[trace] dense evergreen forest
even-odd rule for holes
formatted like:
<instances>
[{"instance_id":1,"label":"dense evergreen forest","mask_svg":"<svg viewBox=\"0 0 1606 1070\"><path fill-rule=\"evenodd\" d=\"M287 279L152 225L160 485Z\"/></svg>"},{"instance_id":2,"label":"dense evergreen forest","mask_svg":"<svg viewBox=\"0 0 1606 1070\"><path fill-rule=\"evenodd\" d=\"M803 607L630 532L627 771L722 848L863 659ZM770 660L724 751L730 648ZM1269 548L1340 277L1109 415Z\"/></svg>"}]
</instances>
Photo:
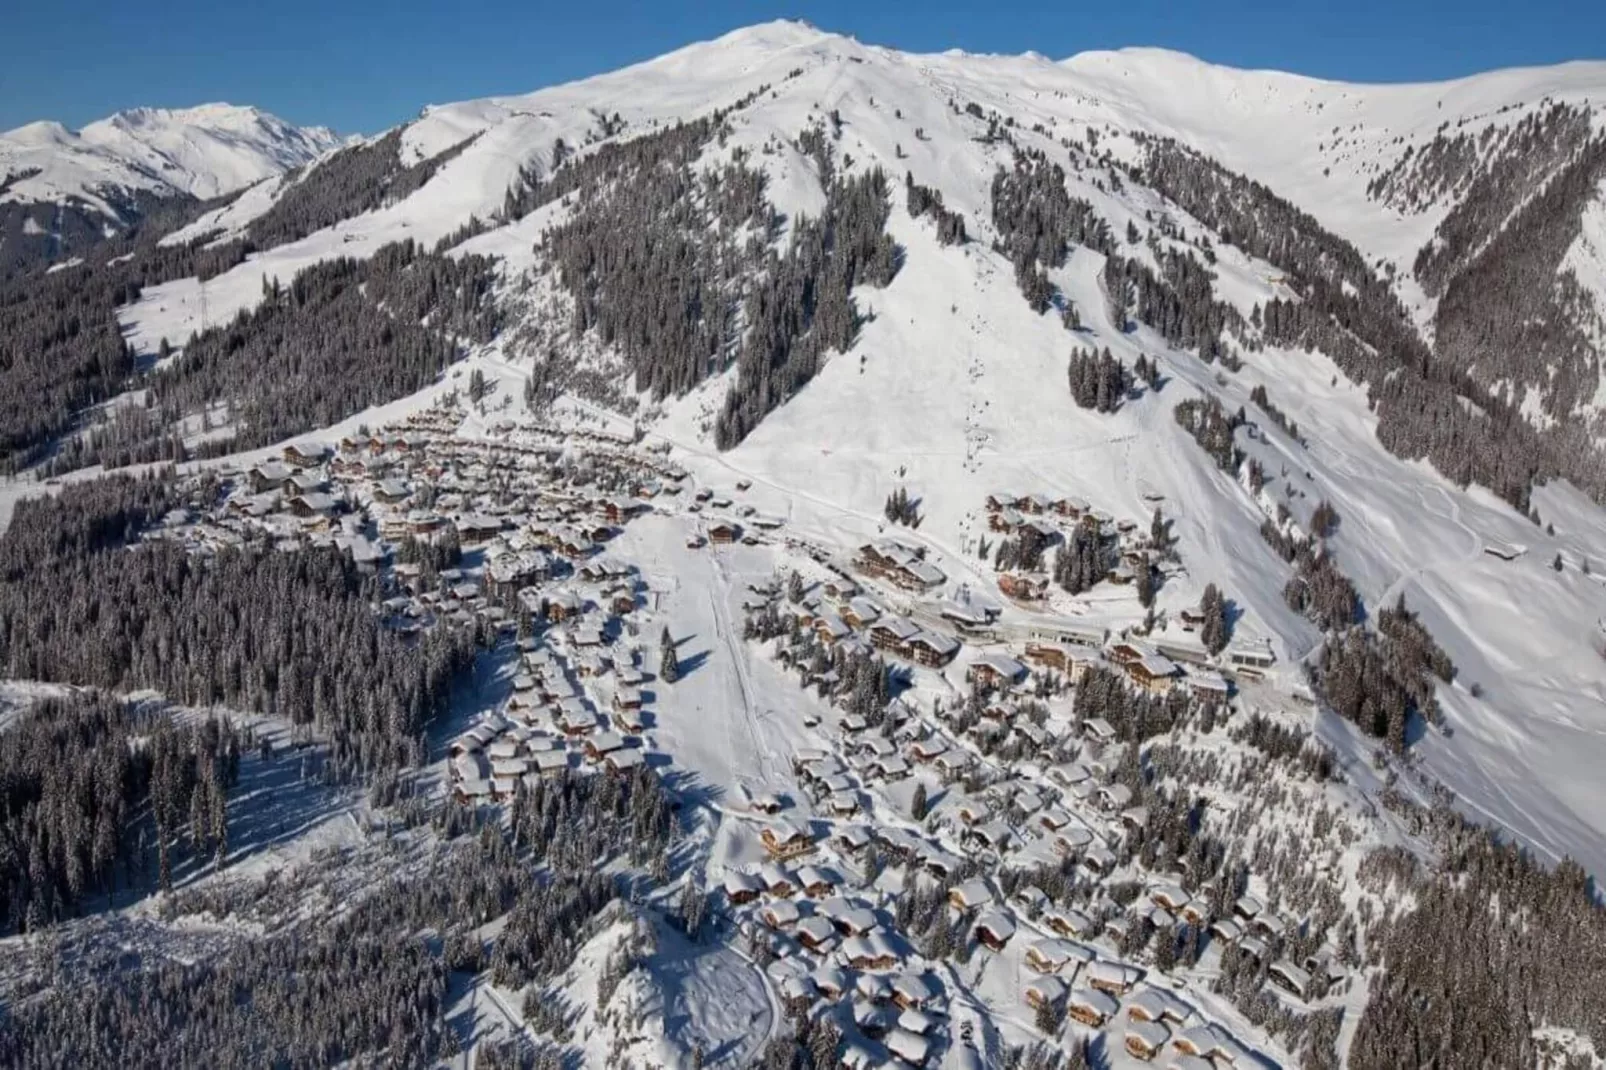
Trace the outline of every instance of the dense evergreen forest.
<instances>
[{"instance_id":1,"label":"dense evergreen forest","mask_svg":"<svg viewBox=\"0 0 1606 1070\"><path fill-rule=\"evenodd\" d=\"M912 172L906 172L905 179L906 209L911 217L929 216L935 223L939 245L963 245L969 240L963 215L945 207L941 190L915 183Z\"/></svg>"},{"instance_id":2,"label":"dense evergreen forest","mask_svg":"<svg viewBox=\"0 0 1606 1070\"><path fill-rule=\"evenodd\" d=\"M373 142L351 145L323 159L290 172L281 181L284 192L267 211L249 223L239 256L298 240L341 221L402 201L430 180L444 166L463 152L473 142L471 137L438 154L408 165L402 162L404 128L399 127Z\"/></svg>"},{"instance_id":3,"label":"dense evergreen forest","mask_svg":"<svg viewBox=\"0 0 1606 1070\"><path fill-rule=\"evenodd\" d=\"M851 290L859 284L882 286L897 272L899 256L884 228L890 211L888 180L879 168L854 175L839 174L831 134L820 124L799 134L797 149L814 160L827 201L819 217L792 219L785 248L772 246L781 221L764 196L765 177L740 150L721 169L696 169L707 142L722 133L723 114L610 145L561 168L543 184L529 178L510 195L504 212L519 216L572 189L577 200L567 218L542 236L560 283L574 297L574 329L616 347L628 362L636 388L657 399L684 393L734 362L738 371L714 427L719 447L735 446L766 415L809 382L829 352L850 348L860 325Z\"/></svg>"},{"instance_id":4,"label":"dense evergreen forest","mask_svg":"<svg viewBox=\"0 0 1606 1070\"><path fill-rule=\"evenodd\" d=\"M78 410L121 393L137 370L134 352L124 339L116 317L117 308L139 298L144 288L198 273L217 255L197 242L182 246L156 245L161 228L153 223L149 228L103 244L86 261L49 271L39 268L0 279L0 450L10 471L37 460L48 440L70 428Z\"/></svg>"},{"instance_id":5,"label":"dense evergreen forest","mask_svg":"<svg viewBox=\"0 0 1606 1070\"><path fill-rule=\"evenodd\" d=\"M232 941L224 951L192 961L155 955L133 967L116 962L116 946L90 946L52 966L59 980L41 995L7 1007L0 1032L0 1062L15 1067L320 1067L344 1062L401 1067L433 1066L460 1051L460 1024L447 1021L448 986L453 972L489 970L499 984L513 989L542 985L564 972L622 895L627 877L601 874L598 864L617 855L640 861L664 858L678 832L665 791L653 774L641 770L628 778L577 777L545 784L539 794L518 800L511 832L475 821L449 802L428 819L447 840L420 859L394 858L383 877L340 910L255 939ZM247 909L264 890L258 885L211 887L187 905L220 917ZM489 950L471 919L506 918Z\"/></svg>"},{"instance_id":6,"label":"dense evergreen forest","mask_svg":"<svg viewBox=\"0 0 1606 1070\"><path fill-rule=\"evenodd\" d=\"M223 863L227 857L226 793L237 775L241 742L228 723L214 720L179 726L163 711L143 710L95 693L73 693L64 698L45 698L0 733L0 931L36 931L75 914L88 896L154 880L169 887L173 856L181 840L190 854Z\"/></svg>"},{"instance_id":7,"label":"dense evergreen forest","mask_svg":"<svg viewBox=\"0 0 1606 1070\"><path fill-rule=\"evenodd\" d=\"M1425 829L1438 851L1439 865L1428 867L1400 848L1380 850L1362 867L1361 880L1374 889L1387 887L1413 895L1414 905L1380 920L1368 938L1371 952L1384 966L1383 975L1372 983L1349 1056L1355 1070L1416 1066L1539 1066L1537 1031L1544 1027L1570 1029L1598 1039L1606 1014L1606 995L1583 979L1601 976L1606 967L1606 916L1591 878L1570 859L1548 869L1528 854L1442 806L1427 816ZM1586 1067L1586 1058L1565 1065Z\"/></svg>"},{"instance_id":8,"label":"dense evergreen forest","mask_svg":"<svg viewBox=\"0 0 1606 1070\"><path fill-rule=\"evenodd\" d=\"M35 275L48 265L76 257L100 257L100 247L110 242L124 245L141 234L162 233L227 200L203 201L181 193L159 196L144 190L102 189L96 195L116 213L116 223L97 206L72 195L53 202L7 201L0 203L0 284L15 278ZM39 168L28 168L8 174L0 173L0 195L16 181L37 175Z\"/></svg>"},{"instance_id":9,"label":"dense evergreen forest","mask_svg":"<svg viewBox=\"0 0 1606 1070\"><path fill-rule=\"evenodd\" d=\"M861 320L851 292L856 285L885 286L899 269L899 256L885 226L890 210L885 173L877 169L849 178L832 178L828 183L826 205L819 219L797 219L786 251L766 250L761 266L763 280L748 291L743 318L748 327L737 362L737 378L726 397L715 428L716 444L725 449L737 444L769 413L807 384L830 353L847 350L857 337Z\"/></svg>"},{"instance_id":10,"label":"dense evergreen forest","mask_svg":"<svg viewBox=\"0 0 1606 1070\"><path fill-rule=\"evenodd\" d=\"M1567 423L1579 406L1592 400L1600 380L1601 358L1596 346L1600 324L1575 273L1561 266L1581 231L1584 209L1606 176L1606 137L1606 133L1584 143L1509 219L1484 218L1474 238L1446 239L1441 226L1439 249L1456 251L1465 262L1445 283L1434 321L1436 354L1491 389L1501 389L1507 404L1520 404L1526 389L1537 391L1546 414Z\"/></svg>"},{"instance_id":11,"label":"dense evergreen forest","mask_svg":"<svg viewBox=\"0 0 1606 1070\"><path fill-rule=\"evenodd\" d=\"M364 408L403 397L428 385L461 354L463 342L488 342L501 323L491 296L493 262L479 257L447 257L429 253L408 241L383 247L368 259L337 258L308 267L283 286L272 280L259 307L241 313L232 321L191 338L173 362L138 381L147 391L144 406L126 409L67 444L53 464L60 468L184 459L193 452L214 455L262 446L328 425ZM198 416L229 430L193 451L176 442L173 430L178 421Z\"/></svg>"},{"instance_id":12,"label":"dense evergreen forest","mask_svg":"<svg viewBox=\"0 0 1606 1070\"><path fill-rule=\"evenodd\" d=\"M478 257L449 260L400 242L361 262L344 259L314 266L279 286L262 308L189 339L188 364L159 372L147 383L117 321L117 309L139 299L144 288L187 277L211 278L242 262L248 254L305 236L355 214L385 206L415 190L466 147L466 142L427 160L403 167L398 130L372 144L348 147L283 179L285 190L269 211L252 222L242 237L216 244L215 231L181 244L159 245L159 238L216 205L180 198L142 207L127 233L86 250L81 261L46 271L42 264L24 264L0 278L0 452L7 470L15 471L45 457L56 440L75 427L85 409L141 384L153 386L149 408L128 408L66 443L56 468L172 459L184 455L171 426L180 417L199 416L218 405L239 418L239 437L210 443L209 450L248 448L330 423L361 408L417 390L457 356L458 341L482 341L499 327L489 296L490 263Z\"/></svg>"},{"instance_id":13,"label":"dense evergreen forest","mask_svg":"<svg viewBox=\"0 0 1606 1070\"><path fill-rule=\"evenodd\" d=\"M471 665L476 647L473 635L442 627L411 643L386 630L371 608L379 598L374 578L360 574L348 557L331 548L285 552L249 545L210 557L193 556L168 539L127 545L124 541L172 497L158 481L121 478L69 485L56 497L19 502L12 524L0 539L0 669L7 677L97 686L120 691L153 687L183 705L221 705L276 714L329 740L329 775L338 778L373 775L418 762L423 728L447 706L454 680Z\"/></svg>"},{"instance_id":14,"label":"dense evergreen forest","mask_svg":"<svg viewBox=\"0 0 1606 1070\"><path fill-rule=\"evenodd\" d=\"M1108 223L1086 200L1069 197L1063 168L1035 149L1016 152L1012 170L998 169L991 184L991 219L999 235L997 250L1011 261L1018 286L1034 311L1046 311L1056 295L1043 270L1063 266L1073 245L1082 245L1102 253L1113 254L1114 246Z\"/></svg>"},{"instance_id":15,"label":"dense evergreen forest","mask_svg":"<svg viewBox=\"0 0 1606 1070\"><path fill-rule=\"evenodd\" d=\"M1565 477L1599 497L1606 493L1597 453L1578 427L1565 424L1541 433L1507 399L1493 394L1460 370L1465 363L1430 348L1411 326L1409 316L1386 280L1373 271L1353 245L1329 233L1315 219L1259 184L1172 140L1150 139L1141 173L1144 181L1220 234L1221 240L1284 269L1304 292L1301 301L1274 299L1257 311L1257 323L1268 343L1319 350L1330 356L1351 379L1366 384L1379 419L1378 439L1390 452L1408 459L1426 458L1458 484L1482 483L1525 513L1534 482ZM1528 350L1512 351L1526 361Z\"/></svg>"}]
</instances>

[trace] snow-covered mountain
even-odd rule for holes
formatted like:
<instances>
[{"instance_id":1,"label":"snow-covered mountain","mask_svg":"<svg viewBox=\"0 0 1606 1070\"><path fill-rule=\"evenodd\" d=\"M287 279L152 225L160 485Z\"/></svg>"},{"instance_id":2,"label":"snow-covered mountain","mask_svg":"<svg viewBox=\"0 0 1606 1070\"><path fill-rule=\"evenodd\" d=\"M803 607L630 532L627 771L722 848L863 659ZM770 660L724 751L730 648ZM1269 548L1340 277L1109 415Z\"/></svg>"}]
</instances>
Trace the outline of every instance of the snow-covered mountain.
<instances>
[{"instance_id":1,"label":"snow-covered mountain","mask_svg":"<svg viewBox=\"0 0 1606 1070\"><path fill-rule=\"evenodd\" d=\"M524 169L539 178L551 171L555 144L583 152L593 143L628 141L658 125L703 115L765 85L769 91L736 119L737 143L757 144L743 129L777 137L823 112L862 113L849 136L869 160L896 174L908 169L973 213L986 210L988 183L1002 156L978 144L987 123L963 112L967 104L1016 125L1016 140L1056 151L1075 139L1101 160L1141 165L1145 142L1168 137L1269 188L1354 247L1395 289L1426 339L1444 330L1466 343L1456 364L1541 423L1598 413L1606 399L1597 352L1606 336L1603 220L1606 216L1606 169L1596 142L1606 125L1606 62L1501 71L1441 84L1359 85L1217 66L1177 52L1143 48L1084 53L1058 63L1039 56L915 55L867 45L798 22L755 26L613 73L528 94L433 106L400 130L404 162L415 162L476 137L446 178L380 215L345 227L340 241L387 240L406 227L441 236L474 216L487 220ZM1520 320L1552 324L1554 331L1491 328L1468 313L1466 291L1506 260L1491 244L1503 227L1524 253L1521 277L1553 280L1534 286ZM773 179L768 193L782 212L818 205L780 160L760 160ZM221 216L239 222L268 207L263 196ZM1545 188L1554 195L1536 208L1533 194ZM615 115L624 121L618 129L598 121Z\"/></svg>"},{"instance_id":2,"label":"snow-covered mountain","mask_svg":"<svg viewBox=\"0 0 1606 1070\"><path fill-rule=\"evenodd\" d=\"M34 122L0 134L0 267L75 255L102 238L120 232L161 202L189 198L210 201L309 162L340 142L326 127L298 127L256 108L217 103L182 109L138 108L118 113L73 131L54 121Z\"/></svg>"},{"instance_id":3,"label":"snow-covered mountain","mask_svg":"<svg viewBox=\"0 0 1606 1070\"><path fill-rule=\"evenodd\" d=\"M258 252L204 284L185 278L154 287L120 314L126 333L145 353L258 305L266 288L330 257L364 257L401 238L498 258L506 328L482 357L493 375L616 383L612 397L648 429L718 471L737 470L793 495L773 504L830 532L876 528L883 498L901 481L923 497L923 541L946 552L972 587L993 587L992 569L963 563L983 534L980 502L996 487L1075 494L1135 516L1166 500L1195 575L1166 598L1175 610L1213 579L1237 598L1244 633L1270 638L1290 661L1316 651L1320 632L1284 602L1289 569L1257 533L1267 515L1303 525L1324 498L1346 519L1331 546L1373 611L1404 594L1461 668L1460 683L1441 689L1453 730L1416 748L1436 775L1547 852L1606 860L1606 801L1588 786L1606 686L1592 643L1606 601L1588 563L1606 557L1606 515L1559 475L1588 476L1588 427L1599 404L1602 236L1606 63L1580 63L1425 85L1361 86L1221 67L1153 48L1087 54L1059 63L1038 56L910 55L784 21L750 28L616 72L523 95L428 107L417 121L327 159L292 181L262 186L171 237L250 238ZM902 252L891 283L854 291L865 322L846 352L832 356L733 448L715 432L748 374L717 359L663 393L650 339L671 326L654 320L633 350L574 329L572 272L547 239L601 192L635 181L627 152L719 109L724 127L692 148L697 171L737 163L763 174L762 195L780 219L772 243L831 207L816 155L827 151L839 178L881 168L893 178L887 231ZM1037 313L1022 296L995 208L995 178L1034 156L1063 169L1063 192L1106 230L1028 268L1045 280L1057 312ZM1487 356L1432 352L1434 330L1468 328L1438 316L1440 299L1482 279L1482 305L1541 310L1559 293L1584 334L1546 337L1489 372ZM1106 416L1075 407L1065 386L1067 352L1082 346L1159 362L1167 386ZM1172 416L1178 401L1205 395L1251 413L1261 432L1238 443L1267 476L1254 496L1207 459ZM1105 268L1112 256L1176 285L1165 257L1191 259L1210 275L1209 302L1112 321ZM276 246L262 221L311 214L383 156L390 176L412 167L406 192ZM1517 281L1466 268L1517 225L1527 250L1543 246L1549 259L1524 259ZM1189 317L1233 316L1232 369L1200 360ZM970 241L945 245L928 215L911 218L905 174L963 220ZM1322 319L1275 335L1261 316L1320 304L1358 333L1321 334ZM1482 410L1506 402L1560 437L1531 441ZM1566 421L1543 407L1566 365L1574 383ZM1537 222L1521 214L1563 186L1575 192ZM1483 551L1520 545L1527 556L1505 563ZM632 225L601 209L587 217L598 227ZM1241 175L1249 184L1223 195L1208 184ZM1288 430L1250 397L1262 388Z\"/></svg>"},{"instance_id":4,"label":"snow-covered mountain","mask_svg":"<svg viewBox=\"0 0 1606 1070\"><path fill-rule=\"evenodd\" d=\"M457 519L474 541L449 599L465 620L535 544L576 559L518 592L629 618L619 642L554 625L523 654L483 658L453 717L534 717L517 664L561 675L556 649L598 711L629 709L591 648L600 642L651 672L641 637L668 635L638 740L699 824L672 875L691 889L759 869L761 808L835 834L863 821L899 856L913 840L947 843L937 875L974 863L1002 902L1005 872L1070 873L1046 835L1068 810L1124 855L1121 884L1233 888L1214 849L1246 859L1289 978L1346 960L1341 991L1240 1016L1218 952L1178 988L1206 1019L1256 1039L1258 1065L1318 1065L1279 1014L1336 1032L1316 1045L1363 1067L1405 1065L1404 1049L1451 1051L1445 1019L1475 999L1474 1021L1520 1021L1523 995L1449 983L1438 959L1385 952L1336 920L1360 902L1433 918L1425 947L1505 904L1445 905L1434 897L1488 875L1419 873L1483 850L1438 805L1512 836L1542 860L1606 874L1606 616L1602 353L1606 320L1606 62L1506 71L1441 84L1364 86L1226 68L1154 48L1046 57L902 53L786 21L741 30L623 70L526 94L432 106L404 126L343 146L252 186L144 247L35 275L8 309L24 358L0 370L0 421L11 458L80 480L107 466L181 455L235 483L228 510L172 510L167 533L208 552L262 526L284 550L353 502L334 539L383 572L383 539ZM750 1064L803 984L791 946L768 972L742 965L769 943L726 888L719 936L700 944L656 929L668 898L594 933L563 980L577 1013L489 996L490 1014L517 1030L582 1037L594 1063L632 1046L649 1060ZM1194 697L1236 678L1231 722L1190 711L1163 728L1098 725L1063 693L1037 711L972 707L973 683L1055 636L1144 666L1145 639L1183 660ZM814 603L809 628L848 649L877 614L954 640L955 662L901 658L910 722L886 736L849 723L838 664L752 637L850 573L870 600ZM953 1012L945 1052L1001 1066L998 1039L1055 1034L1026 1013L1019 938L1006 956L940 967ZM1068 931L1109 959L1152 954L1103 922L1131 918L1099 891L1088 927L1047 926L1024 888L1003 909L1029 939ZM310 436L343 443L329 492L276 502L277 464L236 476ZM1087 584L1020 561L1028 529L1066 549L1098 532ZM889 861L861 883L899 930L918 869ZM1561 980L1515 1033L1586 1021ZM815 791L797 771L823 746L851 778ZM1200 648L1213 587L1232 646L1212 661ZM577 598L574 586L622 561L634 587ZM1588 915L1525 916L1511 923L1550 938ZM435 748L426 784L477 782ZM1167 845L1184 824L1221 839L1181 857ZM606 555L568 524L595 506ZM753 546L714 536L715 517L758 533ZM1422 1035L1398 1033L1400 1005L1411 1000ZM999 848L996 821L1018 827L1024 848ZM57 327L71 301L83 339ZM799 596L765 593L795 571ZM653 937L618 953L623 928ZM789 927L781 907L759 929Z\"/></svg>"},{"instance_id":5,"label":"snow-covered mountain","mask_svg":"<svg viewBox=\"0 0 1606 1070\"><path fill-rule=\"evenodd\" d=\"M0 171L7 176L0 200L24 202L77 198L100 205L112 216L116 211L99 196L105 190L141 190L160 196L182 194L205 200L229 193L310 161L340 142L338 137L325 127L298 127L256 108L217 103L182 109L138 108L120 112L72 131L55 122L41 120L0 134Z\"/></svg>"}]
</instances>

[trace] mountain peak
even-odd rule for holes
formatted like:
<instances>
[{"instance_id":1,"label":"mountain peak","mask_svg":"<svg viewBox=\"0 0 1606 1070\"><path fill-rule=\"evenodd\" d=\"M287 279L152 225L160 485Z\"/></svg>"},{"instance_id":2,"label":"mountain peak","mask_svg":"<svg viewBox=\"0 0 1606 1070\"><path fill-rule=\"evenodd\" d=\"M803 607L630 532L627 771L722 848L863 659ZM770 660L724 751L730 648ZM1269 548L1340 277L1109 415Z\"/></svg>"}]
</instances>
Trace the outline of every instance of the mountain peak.
<instances>
[{"instance_id":1,"label":"mountain peak","mask_svg":"<svg viewBox=\"0 0 1606 1070\"><path fill-rule=\"evenodd\" d=\"M731 30L717 38L711 43L749 45L776 48L786 48L812 44L834 39L847 39L842 35L823 30L805 20L795 19L776 19Z\"/></svg>"},{"instance_id":2,"label":"mountain peak","mask_svg":"<svg viewBox=\"0 0 1606 1070\"><path fill-rule=\"evenodd\" d=\"M0 135L0 173L31 175L6 187L5 200L42 203L70 197L98 204L100 192L113 189L148 192L160 196L187 194L205 199L231 192L311 160L339 143L337 136L324 127L301 128L256 107L214 102L183 108L138 107L122 110L74 131L55 121L36 121Z\"/></svg>"}]
</instances>

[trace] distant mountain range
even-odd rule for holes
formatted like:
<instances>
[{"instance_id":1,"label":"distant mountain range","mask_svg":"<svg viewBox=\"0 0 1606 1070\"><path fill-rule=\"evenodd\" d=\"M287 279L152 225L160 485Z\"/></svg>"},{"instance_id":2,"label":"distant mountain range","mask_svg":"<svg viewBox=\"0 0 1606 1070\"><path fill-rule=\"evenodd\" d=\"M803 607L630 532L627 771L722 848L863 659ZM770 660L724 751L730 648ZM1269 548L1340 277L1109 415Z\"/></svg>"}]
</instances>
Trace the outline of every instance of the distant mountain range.
<instances>
[{"instance_id":1,"label":"distant mountain range","mask_svg":"<svg viewBox=\"0 0 1606 1070\"><path fill-rule=\"evenodd\" d=\"M341 142L323 127L300 128L255 108L219 103L177 110L140 108L124 111L72 132L57 122L35 122L0 134L0 267L70 255L108 233L120 233L162 201L217 198L306 163Z\"/></svg>"}]
</instances>

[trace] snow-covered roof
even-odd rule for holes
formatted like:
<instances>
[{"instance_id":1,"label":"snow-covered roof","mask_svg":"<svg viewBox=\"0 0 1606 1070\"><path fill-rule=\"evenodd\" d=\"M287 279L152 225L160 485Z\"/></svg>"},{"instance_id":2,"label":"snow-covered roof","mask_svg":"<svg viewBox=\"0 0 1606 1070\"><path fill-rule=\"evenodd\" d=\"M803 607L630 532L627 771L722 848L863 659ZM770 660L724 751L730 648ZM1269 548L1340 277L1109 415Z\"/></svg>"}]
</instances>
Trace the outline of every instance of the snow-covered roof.
<instances>
[{"instance_id":1,"label":"snow-covered roof","mask_svg":"<svg viewBox=\"0 0 1606 1070\"><path fill-rule=\"evenodd\" d=\"M895 1028L888 1035L885 1041L887 1048L901 1059L916 1066L924 1065L930 1051L930 1041L925 1037L902 1028Z\"/></svg>"},{"instance_id":2,"label":"snow-covered roof","mask_svg":"<svg viewBox=\"0 0 1606 1070\"><path fill-rule=\"evenodd\" d=\"M983 911L977 920L976 927L979 931L983 929L999 941L1006 941L1015 935L1016 927L1012 920L1000 910L990 908Z\"/></svg>"},{"instance_id":3,"label":"snow-covered roof","mask_svg":"<svg viewBox=\"0 0 1606 1070\"><path fill-rule=\"evenodd\" d=\"M973 666L985 668L1008 680L1017 680L1027 675L1027 667L1014 658L994 653L984 653L977 656L973 662Z\"/></svg>"},{"instance_id":4,"label":"snow-covered roof","mask_svg":"<svg viewBox=\"0 0 1606 1070\"><path fill-rule=\"evenodd\" d=\"M1146 655L1137 663L1143 672L1153 677L1160 678L1174 676L1180 671L1176 663L1162 655L1155 653Z\"/></svg>"},{"instance_id":5,"label":"snow-covered roof","mask_svg":"<svg viewBox=\"0 0 1606 1070\"><path fill-rule=\"evenodd\" d=\"M646 765L646 756L644 752L638 749L627 749L612 750L607 756L606 761L609 766L616 771L622 771Z\"/></svg>"},{"instance_id":6,"label":"snow-covered roof","mask_svg":"<svg viewBox=\"0 0 1606 1070\"><path fill-rule=\"evenodd\" d=\"M1099 961L1088 965L1087 976L1089 980L1127 988L1141 978L1141 971L1136 968L1107 961Z\"/></svg>"},{"instance_id":7,"label":"snow-covered roof","mask_svg":"<svg viewBox=\"0 0 1606 1070\"><path fill-rule=\"evenodd\" d=\"M811 916L800 921L797 925L797 931L800 936L808 938L818 944L834 939L836 935L836 929L828 919L818 916Z\"/></svg>"},{"instance_id":8,"label":"snow-covered roof","mask_svg":"<svg viewBox=\"0 0 1606 1070\"><path fill-rule=\"evenodd\" d=\"M1054 974L1043 974L1035 977L1027 984L1026 991L1029 996L1034 996L1042 1002L1056 1004L1066 996L1067 987L1064 981Z\"/></svg>"},{"instance_id":9,"label":"snow-covered roof","mask_svg":"<svg viewBox=\"0 0 1606 1070\"><path fill-rule=\"evenodd\" d=\"M926 1004L936 996L937 991L923 975L913 972L903 972L892 983L892 991L911 1004L918 1006Z\"/></svg>"},{"instance_id":10,"label":"snow-covered roof","mask_svg":"<svg viewBox=\"0 0 1606 1070\"><path fill-rule=\"evenodd\" d=\"M990 889L985 882L979 879L972 879L961 884L950 890L950 897L963 906L969 908L979 907L992 902L993 897Z\"/></svg>"},{"instance_id":11,"label":"snow-covered roof","mask_svg":"<svg viewBox=\"0 0 1606 1070\"><path fill-rule=\"evenodd\" d=\"M1170 1038L1170 1029L1158 1021L1129 1021L1125 1031L1128 1041L1137 1041L1150 1050L1157 1050L1164 1046Z\"/></svg>"},{"instance_id":12,"label":"snow-covered roof","mask_svg":"<svg viewBox=\"0 0 1606 1070\"><path fill-rule=\"evenodd\" d=\"M765 883L755 875L738 871L730 871L723 879L722 885L727 895L746 894L762 891Z\"/></svg>"},{"instance_id":13,"label":"snow-covered roof","mask_svg":"<svg viewBox=\"0 0 1606 1070\"><path fill-rule=\"evenodd\" d=\"M1091 988L1075 988L1069 998L1070 1005L1085 1008L1104 1018L1113 1017L1119 1009L1119 1002L1107 993Z\"/></svg>"}]
</instances>

